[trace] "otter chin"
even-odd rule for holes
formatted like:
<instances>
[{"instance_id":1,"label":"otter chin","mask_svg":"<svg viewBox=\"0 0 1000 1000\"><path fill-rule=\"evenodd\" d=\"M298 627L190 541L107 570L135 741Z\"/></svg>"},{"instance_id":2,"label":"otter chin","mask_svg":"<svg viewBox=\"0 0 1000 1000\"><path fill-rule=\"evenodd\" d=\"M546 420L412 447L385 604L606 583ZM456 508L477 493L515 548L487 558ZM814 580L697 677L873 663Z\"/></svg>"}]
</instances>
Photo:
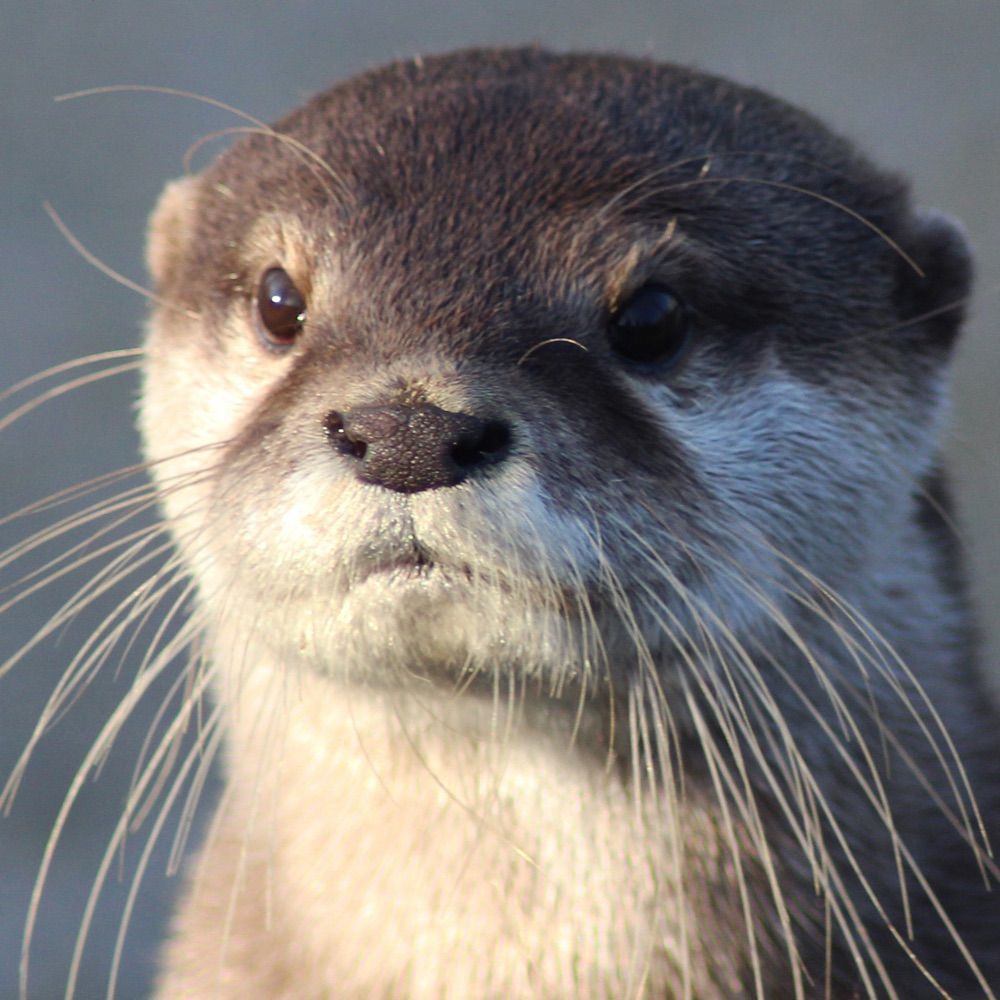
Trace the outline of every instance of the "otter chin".
<instances>
[{"instance_id":1,"label":"otter chin","mask_svg":"<svg viewBox=\"0 0 1000 1000\"><path fill-rule=\"evenodd\" d=\"M140 424L162 512L193 590L201 656L192 665L191 698L211 686L223 736L225 789L196 859L159 969L159 998L483 997L972 998L1000 993L1000 894L989 840L999 840L998 716L984 695L938 458L949 365L971 279L970 252L956 222L913 205L904 179L878 168L814 118L771 96L691 69L625 58L510 48L396 62L331 87L270 128L254 128L201 173L169 185L152 220L148 255L158 298L149 324Z\"/></svg>"}]
</instances>

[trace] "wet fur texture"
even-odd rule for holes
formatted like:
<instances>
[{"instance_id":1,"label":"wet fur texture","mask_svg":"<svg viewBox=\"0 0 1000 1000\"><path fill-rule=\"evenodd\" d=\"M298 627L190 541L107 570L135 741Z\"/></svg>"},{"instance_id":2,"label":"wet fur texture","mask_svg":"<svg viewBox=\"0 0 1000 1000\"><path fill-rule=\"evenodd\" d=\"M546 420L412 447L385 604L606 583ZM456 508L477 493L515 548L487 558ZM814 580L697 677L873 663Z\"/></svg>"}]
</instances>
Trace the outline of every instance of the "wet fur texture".
<instances>
[{"instance_id":1,"label":"wet fur texture","mask_svg":"<svg viewBox=\"0 0 1000 1000\"><path fill-rule=\"evenodd\" d=\"M257 129L201 174L169 187L153 222L149 259L162 302L151 321L141 422L165 517L198 593L195 617L207 653L196 674L215 689L228 783L164 955L160 998L481 997L980 997L1000 989L1000 895L985 839L998 834L997 724L977 680L960 573L938 502L937 449L949 360L971 271L963 239L949 220L912 209L902 180L877 170L813 119L767 95L689 70L634 60L514 50L473 52L391 65L330 89L269 130ZM453 486L402 494L362 480L323 430L327 414L392 403L502 419L512 428L509 455ZM691 314L690 343L676 366L641 366L616 355L606 334L613 310L650 280L672 287ZM307 325L289 352L269 352L255 331L254 305L262 273L281 265L308 299Z\"/></svg>"}]
</instances>

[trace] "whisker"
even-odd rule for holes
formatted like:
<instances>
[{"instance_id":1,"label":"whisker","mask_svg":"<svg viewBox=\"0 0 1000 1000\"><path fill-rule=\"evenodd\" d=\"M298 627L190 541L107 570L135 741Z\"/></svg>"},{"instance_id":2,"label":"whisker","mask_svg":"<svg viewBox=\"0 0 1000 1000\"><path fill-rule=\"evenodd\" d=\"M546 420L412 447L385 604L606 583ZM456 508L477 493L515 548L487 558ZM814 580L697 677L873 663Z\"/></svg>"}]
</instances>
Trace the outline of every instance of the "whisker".
<instances>
[{"instance_id":1,"label":"whisker","mask_svg":"<svg viewBox=\"0 0 1000 1000\"><path fill-rule=\"evenodd\" d=\"M100 352L75 358L71 360L59 363L24 378L5 389L0 391L0 402L1 402L38 383L76 369L101 362L120 361L127 358L140 360L146 352L141 347Z\"/></svg>"},{"instance_id":2,"label":"whisker","mask_svg":"<svg viewBox=\"0 0 1000 1000\"><path fill-rule=\"evenodd\" d=\"M30 400L17 407L0 419L0 432L4 431L20 419L46 403L83 387L120 374L138 371L141 365L140 361L130 361L98 372L80 376L53 388L41 392Z\"/></svg>"},{"instance_id":3,"label":"whisker","mask_svg":"<svg viewBox=\"0 0 1000 1000\"><path fill-rule=\"evenodd\" d=\"M124 722L147 691L170 663L171 659L161 659L154 667L139 677L107 720L82 761L64 798L45 845L42 859L31 895L23 932L19 976L20 997L27 1000L29 960L34 931L43 894L56 849L70 813L90 772L107 751Z\"/></svg>"},{"instance_id":4,"label":"whisker","mask_svg":"<svg viewBox=\"0 0 1000 1000\"><path fill-rule=\"evenodd\" d=\"M148 93L181 98L213 107L248 122L251 127L248 131L258 134L273 137L299 153L305 162L320 167L324 174L335 183L339 194L350 202L354 199L351 189L324 159L295 137L278 131L264 121L220 100L186 90L164 86L119 84L84 89L59 95L54 99L59 102L119 93Z\"/></svg>"},{"instance_id":5,"label":"whisker","mask_svg":"<svg viewBox=\"0 0 1000 1000\"><path fill-rule=\"evenodd\" d=\"M552 344L563 343L575 346L586 353L590 350L584 344L574 338L562 337L556 337L552 338L547 338L533 345L526 351L521 356L516 363L516 367L520 367L532 354L544 347Z\"/></svg>"},{"instance_id":6,"label":"whisker","mask_svg":"<svg viewBox=\"0 0 1000 1000\"><path fill-rule=\"evenodd\" d=\"M70 245L86 262L118 284L140 295L144 298L160 307L169 311L179 312L194 320L200 319L198 314L161 297L149 289L130 279L113 268L88 249L63 220L52 204L45 200L43 207L63 237ZM128 367L124 367L120 370L133 370ZM5 425L0 422L0 430Z\"/></svg>"},{"instance_id":7,"label":"whisker","mask_svg":"<svg viewBox=\"0 0 1000 1000\"><path fill-rule=\"evenodd\" d=\"M188 752L188 757L178 769L172 787L162 802L159 815L147 836L147 841L138 863L126 901L122 911L113 954L107 992L107 1000L113 1000L117 992L117 983L121 968L126 937L142 880L165 823L194 763L199 762L193 789L201 790L208 768L220 750L224 734L224 728L221 723L221 708L217 705L210 714L194 745ZM180 822L190 824L193 804L187 803ZM78 958L74 957L73 971L77 970L82 957L82 946Z\"/></svg>"},{"instance_id":8,"label":"whisker","mask_svg":"<svg viewBox=\"0 0 1000 1000\"><path fill-rule=\"evenodd\" d=\"M157 765L171 754L188 723L194 701L189 701L181 707L165 733L139 781L129 794L101 860L90 891L76 938L68 976L65 999L72 1000L83 954L97 902L113 860L132 823L133 813L146 786L158 772ZM122 915L112 964L108 995L111 1000L120 958L120 950L128 925L128 917L134 902L134 895L162 825L169 813L169 809L196 757L193 752L179 770L177 778L158 819L147 839ZM165 651L164 665L173 662L175 652L168 647ZM162 672L162 666L151 670L155 674ZM203 686L194 696L198 697L205 692ZM216 708L214 717L220 713Z\"/></svg>"}]
</instances>

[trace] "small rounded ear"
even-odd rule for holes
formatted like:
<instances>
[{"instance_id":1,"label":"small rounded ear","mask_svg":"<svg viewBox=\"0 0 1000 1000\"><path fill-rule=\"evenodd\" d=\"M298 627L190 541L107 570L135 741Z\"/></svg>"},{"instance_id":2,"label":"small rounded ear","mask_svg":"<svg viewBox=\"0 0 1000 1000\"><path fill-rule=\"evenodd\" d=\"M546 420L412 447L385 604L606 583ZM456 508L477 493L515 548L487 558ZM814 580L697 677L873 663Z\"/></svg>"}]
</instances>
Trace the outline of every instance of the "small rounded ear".
<instances>
[{"instance_id":1,"label":"small rounded ear","mask_svg":"<svg viewBox=\"0 0 1000 1000\"><path fill-rule=\"evenodd\" d=\"M947 348L953 343L965 314L973 272L972 255L965 229L960 222L947 214L934 210L919 210L914 213L909 232L903 242L903 247L923 273L917 273L911 263L902 260L898 262L897 301L900 320L908 331L922 331L934 343Z\"/></svg>"},{"instance_id":2,"label":"small rounded ear","mask_svg":"<svg viewBox=\"0 0 1000 1000\"><path fill-rule=\"evenodd\" d=\"M150 221L147 237L146 259L148 267L157 288L162 290L170 284L171 277L184 254L193 228L197 177L191 175L169 183L161 194Z\"/></svg>"}]
</instances>

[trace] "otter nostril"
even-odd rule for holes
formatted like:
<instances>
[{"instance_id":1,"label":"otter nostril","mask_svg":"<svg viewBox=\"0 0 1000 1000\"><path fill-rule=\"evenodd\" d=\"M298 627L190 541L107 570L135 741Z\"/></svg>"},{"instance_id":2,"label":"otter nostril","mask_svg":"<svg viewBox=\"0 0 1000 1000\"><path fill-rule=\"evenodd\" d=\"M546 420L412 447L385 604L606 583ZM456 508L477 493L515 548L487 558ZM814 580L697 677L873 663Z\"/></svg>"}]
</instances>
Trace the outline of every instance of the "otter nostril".
<instances>
[{"instance_id":1,"label":"otter nostril","mask_svg":"<svg viewBox=\"0 0 1000 1000\"><path fill-rule=\"evenodd\" d=\"M478 433L464 436L453 445L450 451L451 458L460 468L468 468L478 465L485 459L498 457L508 448L510 441L510 429L505 423L498 421L488 421Z\"/></svg>"},{"instance_id":2,"label":"otter nostril","mask_svg":"<svg viewBox=\"0 0 1000 1000\"><path fill-rule=\"evenodd\" d=\"M505 423L498 421L489 421L486 426L480 446L481 451L487 454L491 454L506 450L510 443L511 435L509 426Z\"/></svg>"},{"instance_id":3,"label":"otter nostril","mask_svg":"<svg viewBox=\"0 0 1000 1000\"><path fill-rule=\"evenodd\" d=\"M337 411L331 411L324 420L324 425L327 436L330 441L339 452L363 460L367 451L367 443L357 436L353 437L349 435L345 425L343 416Z\"/></svg>"}]
</instances>

